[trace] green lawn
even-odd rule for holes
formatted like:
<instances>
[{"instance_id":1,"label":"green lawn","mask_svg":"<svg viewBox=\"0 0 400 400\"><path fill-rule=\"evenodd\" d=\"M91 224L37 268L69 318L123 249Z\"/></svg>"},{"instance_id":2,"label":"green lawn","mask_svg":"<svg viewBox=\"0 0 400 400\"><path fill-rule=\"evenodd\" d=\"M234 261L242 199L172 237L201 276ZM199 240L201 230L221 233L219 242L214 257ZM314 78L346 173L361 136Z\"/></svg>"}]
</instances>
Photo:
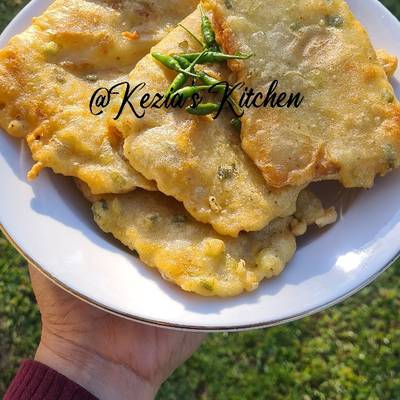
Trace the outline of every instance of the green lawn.
<instances>
[{"instance_id":1,"label":"green lawn","mask_svg":"<svg viewBox=\"0 0 400 400\"><path fill-rule=\"evenodd\" d=\"M173 375L163 387L159 395L159 400L188 399L237 400L241 399L296 400L400 400L400 298L399 294L400 268L399 264L394 266L373 284L346 302L318 315L282 327L237 334L214 334L209 337L199 352ZM33 300L25 263L16 253L4 238L0 237L0 397L3 394L21 358L32 356L39 339L39 314ZM0 0L0 31L26 1L12 0ZM384 0L385 4L400 17L400 0Z\"/></svg>"}]
</instances>

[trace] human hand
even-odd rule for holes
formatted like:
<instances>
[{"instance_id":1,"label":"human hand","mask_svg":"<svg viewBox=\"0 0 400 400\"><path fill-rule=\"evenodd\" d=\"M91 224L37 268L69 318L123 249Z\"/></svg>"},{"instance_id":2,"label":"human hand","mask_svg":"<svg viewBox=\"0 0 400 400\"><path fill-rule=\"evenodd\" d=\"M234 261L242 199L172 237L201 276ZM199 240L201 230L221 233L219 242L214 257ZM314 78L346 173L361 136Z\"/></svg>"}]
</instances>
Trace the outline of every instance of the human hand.
<instances>
[{"instance_id":1,"label":"human hand","mask_svg":"<svg viewBox=\"0 0 400 400\"><path fill-rule=\"evenodd\" d=\"M133 322L116 317L87 304L59 288L31 265L30 272L33 287L42 317L42 335L35 359L59 372L83 387L101 400L138 399L145 400L154 398L162 382L197 349L204 338L205 334L173 331L149 326Z\"/></svg>"}]
</instances>

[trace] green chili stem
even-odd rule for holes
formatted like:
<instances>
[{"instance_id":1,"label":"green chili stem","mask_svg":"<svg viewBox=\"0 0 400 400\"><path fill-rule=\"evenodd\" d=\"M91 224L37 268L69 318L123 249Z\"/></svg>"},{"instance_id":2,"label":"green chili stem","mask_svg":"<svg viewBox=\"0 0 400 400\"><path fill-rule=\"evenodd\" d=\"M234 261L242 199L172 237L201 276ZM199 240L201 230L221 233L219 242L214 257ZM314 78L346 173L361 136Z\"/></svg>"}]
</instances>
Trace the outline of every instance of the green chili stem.
<instances>
[{"instance_id":1,"label":"green chili stem","mask_svg":"<svg viewBox=\"0 0 400 400\"><path fill-rule=\"evenodd\" d=\"M182 24L178 24L178 26L185 30L190 36L204 48L205 46L205 45L196 35L183 25Z\"/></svg>"},{"instance_id":2,"label":"green chili stem","mask_svg":"<svg viewBox=\"0 0 400 400\"><path fill-rule=\"evenodd\" d=\"M244 60L250 58L253 54L240 54L231 55L223 53L213 51L209 51L198 60L198 64L204 64L209 63L222 62L230 60ZM179 54L179 56L185 58L190 62L198 57L199 53L186 53L184 54Z\"/></svg>"},{"instance_id":3,"label":"green chili stem","mask_svg":"<svg viewBox=\"0 0 400 400\"><path fill-rule=\"evenodd\" d=\"M185 70L180 69L178 72L188 75L195 78L198 78L198 75L194 73L189 72Z\"/></svg>"}]
</instances>

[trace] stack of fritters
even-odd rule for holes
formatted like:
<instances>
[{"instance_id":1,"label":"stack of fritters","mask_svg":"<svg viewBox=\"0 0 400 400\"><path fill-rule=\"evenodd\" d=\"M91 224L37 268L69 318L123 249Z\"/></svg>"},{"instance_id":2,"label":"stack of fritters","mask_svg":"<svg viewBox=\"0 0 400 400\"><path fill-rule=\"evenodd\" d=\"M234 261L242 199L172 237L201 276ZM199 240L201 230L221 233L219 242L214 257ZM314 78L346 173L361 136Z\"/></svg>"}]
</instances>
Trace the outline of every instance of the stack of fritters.
<instances>
[{"instance_id":1,"label":"stack of fritters","mask_svg":"<svg viewBox=\"0 0 400 400\"><path fill-rule=\"evenodd\" d=\"M311 223L323 227L335 221L337 213L331 208L326 210L315 196L305 189L313 180L338 179L348 187L371 187L375 176L398 166L400 161L400 108L387 77L394 73L398 60L382 51L376 55L366 34L342 0L322 1L208 0L203 4L212 19L219 43L230 54L240 51L254 54L249 60L218 65L198 66L218 80L243 81L257 91L265 91L272 80L278 79L284 91L304 93L305 101L299 109L246 109L240 134L231 123L231 115L225 111L215 120L208 116L192 116L183 109L147 109L144 118L136 118L129 107L115 120L123 95L115 96L106 110L97 117L89 112L89 100L96 89L127 81L133 86L146 82L146 90L132 94L131 104L138 108L144 92L164 94L176 74L156 61L149 53L155 51L167 54L202 51L200 45L178 22L200 37L200 15L196 1L57 0L28 30L14 38L0 53L0 126L11 135L26 139L36 164L29 173L30 178L36 177L42 168L48 167L61 174L74 177L86 198L91 202L96 223L138 254L143 262L158 269L164 278L186 290L206 296L231 296L256 289L262 279L279 275L295 253L297 236L303 235Z\"/></svg>"}]
</instances>

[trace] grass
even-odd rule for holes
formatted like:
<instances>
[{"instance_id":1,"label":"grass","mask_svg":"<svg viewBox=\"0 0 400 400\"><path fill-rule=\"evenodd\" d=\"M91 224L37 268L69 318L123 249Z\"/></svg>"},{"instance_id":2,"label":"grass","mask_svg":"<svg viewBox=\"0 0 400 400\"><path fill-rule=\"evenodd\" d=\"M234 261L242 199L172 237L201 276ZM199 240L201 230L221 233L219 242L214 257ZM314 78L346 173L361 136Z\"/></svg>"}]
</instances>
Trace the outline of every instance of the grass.
<instances>
[{"instance_id":1,"label":"grass","mask_svg":"<svg viewBox=\"0 0 400 400\"><path fill-rule=\"evenodd\" d=\"M28 0L0 0L0 31L2 31L11 20L14 16L19 10L21 8L27 3L28 3Z\"/></svg>"},{"instance_id":2,"label":"grass","mask_svg":"<svg viewBox=\"0 0 400 400\"><path fill-rule=\"evenodd\" d=\"M373 284L342 304L322 313L285 326L237 334L211 334L201 349L164 384L158 396L159 400L191 399L210 400L262 399L279 400L400 400L400 298L399 294L400 264L396 264ZM25 263L0 234L0 396L2 396L21 359L33 355L39 339L40 325L39 315L30 286ZM26 1L0 0L0 31ZM396 0L383 1L396 15L400 17L400 3Z\"/></svg>"}]
</instances>

